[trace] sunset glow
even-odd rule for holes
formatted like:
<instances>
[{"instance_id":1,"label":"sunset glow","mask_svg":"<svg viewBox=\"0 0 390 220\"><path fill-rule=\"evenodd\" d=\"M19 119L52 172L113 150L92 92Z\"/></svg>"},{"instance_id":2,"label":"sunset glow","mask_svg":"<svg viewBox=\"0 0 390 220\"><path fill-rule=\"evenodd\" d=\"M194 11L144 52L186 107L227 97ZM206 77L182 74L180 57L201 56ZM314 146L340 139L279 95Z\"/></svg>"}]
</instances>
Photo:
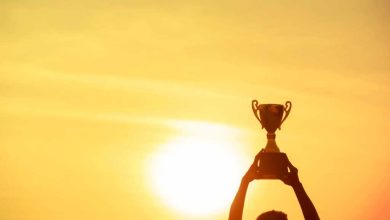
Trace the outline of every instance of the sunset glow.
<instances>
[{"instance_id":1,"label":"sunset glow","mask_svg":"<svg viewBox=\"0 0 390 220\"><path fill-rule=\"evenodd\" d=\"M266 132L252 113L251 101L256 98L260 104L292 102L291 112L276 134L277 145L299 170L299 177L323 220L355 220L390 219L390 150L389 141L390 121L390 6L388 0L303 1L263 0L259 1L131 0L67 0L1 0L0 5L0 220L228 220L229 207L242 177L256 155L266 144ZM249 185L243 220L254 220L261 213L272 209L284 211L290 220L304 219L293 189L277 180L256 180Z\"/></svg>"},{"instance_id":2,"label":"sunset glow","mask_svg":"<svg viewBox=\"0 0 390 220\"><path fill-rule=\"evenodd\" d=\"M150 160L151 165L150 182L156 192L169 206L182 212L199 215L217 213L224 209L228 208L237 188L245 162L243 153L239 151L242 146L234 142L234 139L220 136L212 134L220 132L217 130L213 131L206 126L202 127L198 127L198 132L181 136L159 147L162 147Z\"/></svg>"}]
</instances>

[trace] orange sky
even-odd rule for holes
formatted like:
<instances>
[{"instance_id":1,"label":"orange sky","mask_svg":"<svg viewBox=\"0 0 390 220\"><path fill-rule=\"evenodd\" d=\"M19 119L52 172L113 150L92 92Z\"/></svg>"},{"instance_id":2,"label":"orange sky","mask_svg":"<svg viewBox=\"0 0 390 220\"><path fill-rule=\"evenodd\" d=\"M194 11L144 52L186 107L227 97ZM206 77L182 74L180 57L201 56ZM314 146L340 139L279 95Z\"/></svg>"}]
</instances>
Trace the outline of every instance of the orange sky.
<instances>
[{"instance_id":1,"label":"orange sky","mask_svg":"<svg viewBox=\"0 0 390 220\"><path fill-rule=\"evenodd\" d=\"M210 133L217 140L235 141L235 148L249 159L241 163L247 168L253 156L265 145L265 131L261 129L251 110L251 100L255 98L262 103L283 103L289 99L293 104L291 114L277 134L277 143L299 169L302 182L317 208L322 219L390 219L390 197L389 120L390 48L389 3L385 1L162 1L38 1L0 1L0 218L6 220L97 219L185 219L227 219L228 207L213 215L195 216L172 209L150 188L148 168L151 156L160 151L163 145L180 136L191 123L217 125ZM302 219L298 204L291 189L277 181L261 181L251 184L245 207L244 219L253 219L263 211L273 209L286 211L290 219Z\"/></svg>"}]
</instances>

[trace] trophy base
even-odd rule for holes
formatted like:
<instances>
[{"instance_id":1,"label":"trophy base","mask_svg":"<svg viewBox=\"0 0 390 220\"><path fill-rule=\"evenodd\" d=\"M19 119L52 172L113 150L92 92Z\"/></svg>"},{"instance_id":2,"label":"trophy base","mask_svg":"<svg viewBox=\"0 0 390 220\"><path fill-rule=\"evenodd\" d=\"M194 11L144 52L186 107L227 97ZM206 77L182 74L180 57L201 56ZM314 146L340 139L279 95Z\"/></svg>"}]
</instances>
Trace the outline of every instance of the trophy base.
<instances>
[{"instance_id":1,"label":"trophy base","mask_svg":"<svg viewBox=\"0 0 390 220\"><path fill-rule=\"evenodd\" d=\"M288 166L287 160L288 162L287 156L285 153L267 152L261 152L259 158L260 162L258 170L258 179L279 179L288 174L288 169L287 164Z\"/></svg>"}]
</instances>

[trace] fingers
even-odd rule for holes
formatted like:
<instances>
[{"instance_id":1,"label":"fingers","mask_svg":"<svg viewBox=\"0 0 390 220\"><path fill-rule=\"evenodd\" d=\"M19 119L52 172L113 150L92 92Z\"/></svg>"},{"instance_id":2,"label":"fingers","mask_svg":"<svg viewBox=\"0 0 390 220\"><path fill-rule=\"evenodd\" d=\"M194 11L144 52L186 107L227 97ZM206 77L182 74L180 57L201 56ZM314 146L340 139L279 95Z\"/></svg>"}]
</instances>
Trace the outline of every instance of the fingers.
<instances>
[{"instance_id":1,"label":"fingers","mask_svg":"<svg viewBox=\"0 0 390 220\"><path fill-rule=\"evenodd\" d=\"M259 160L260 156L260 154L264 152L264 149L262 149L255 157L255 161Z\"/></svg>"},{"instance_id":2,"label":"fingers","mask_svg":"<svg viewBox=\"0 0 390 220\"><path fill-rule=\"evenodd\" d=\"M298 170L295 166L291 165L289 168L292 173L297 173L298 171Z\"/></svg>"},{"instance_id":3,"label":"fingers","mask_svg":"<svg viewBox=\"0 0 390 220\"><path fill-rule=\"evenodd\" d=\"M255 156L255 161L261 160L260 159L260 155L265 152L264 148L262 148L260 152Z\"/></svg>"},{"instance_id":4,"label":"fingers","mask_svg":"<svg viewBox=\"0 0 390 220\"><path fill-rule=\"evenodd\" d=\"M257 168L258 164L258 163L260 159L260 154L265 151L264 150L263 148L255 157L253 163L254 164L255 164Z\"/></svg>"},{"instance_id":5,"label":"fingers","mask_svg":"<svg viewBox=\"0 0 390 220\"><path fill-rule=\"evenodd\" d=\"M287 159L287 167L291 170L297 170L297 168L290 162L288 158Z\"/></svg>"}]
</instances>

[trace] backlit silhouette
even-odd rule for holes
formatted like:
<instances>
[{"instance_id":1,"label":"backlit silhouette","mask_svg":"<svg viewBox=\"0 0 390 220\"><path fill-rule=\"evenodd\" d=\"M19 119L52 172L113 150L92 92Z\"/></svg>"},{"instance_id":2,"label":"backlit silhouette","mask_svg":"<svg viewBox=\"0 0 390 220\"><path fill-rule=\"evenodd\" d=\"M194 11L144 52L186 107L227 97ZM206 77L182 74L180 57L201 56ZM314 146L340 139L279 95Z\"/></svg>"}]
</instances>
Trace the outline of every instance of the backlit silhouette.
<instances>
[{"instance_id":1,"label":"backlit silhouette","mask_svg":"<svg viewBox=\"0 0 390 220\"><path fill-rule=\"evenodd\" d=\"M308 196L305 191L303 186L300 181L298 177L298 169L292 165L290 161L287 158L287 164L289 171L287 175L280 178L285 184L291 186L295 193L300 205L301 209L306 220L318 220L319 217L315 208L313 204ZM229 216L229 220L241 220L242 218L243 211L246 193L250 182L256 179L261 179L258 172L258 162L260 158L260 154L258 154L255 159L253 163L249 169L243 177L237 193L232 203ZM282 212L274 211L270 211L260 215L256 220L287 220L287 215Z\"/></svg>"}]
</instances>

